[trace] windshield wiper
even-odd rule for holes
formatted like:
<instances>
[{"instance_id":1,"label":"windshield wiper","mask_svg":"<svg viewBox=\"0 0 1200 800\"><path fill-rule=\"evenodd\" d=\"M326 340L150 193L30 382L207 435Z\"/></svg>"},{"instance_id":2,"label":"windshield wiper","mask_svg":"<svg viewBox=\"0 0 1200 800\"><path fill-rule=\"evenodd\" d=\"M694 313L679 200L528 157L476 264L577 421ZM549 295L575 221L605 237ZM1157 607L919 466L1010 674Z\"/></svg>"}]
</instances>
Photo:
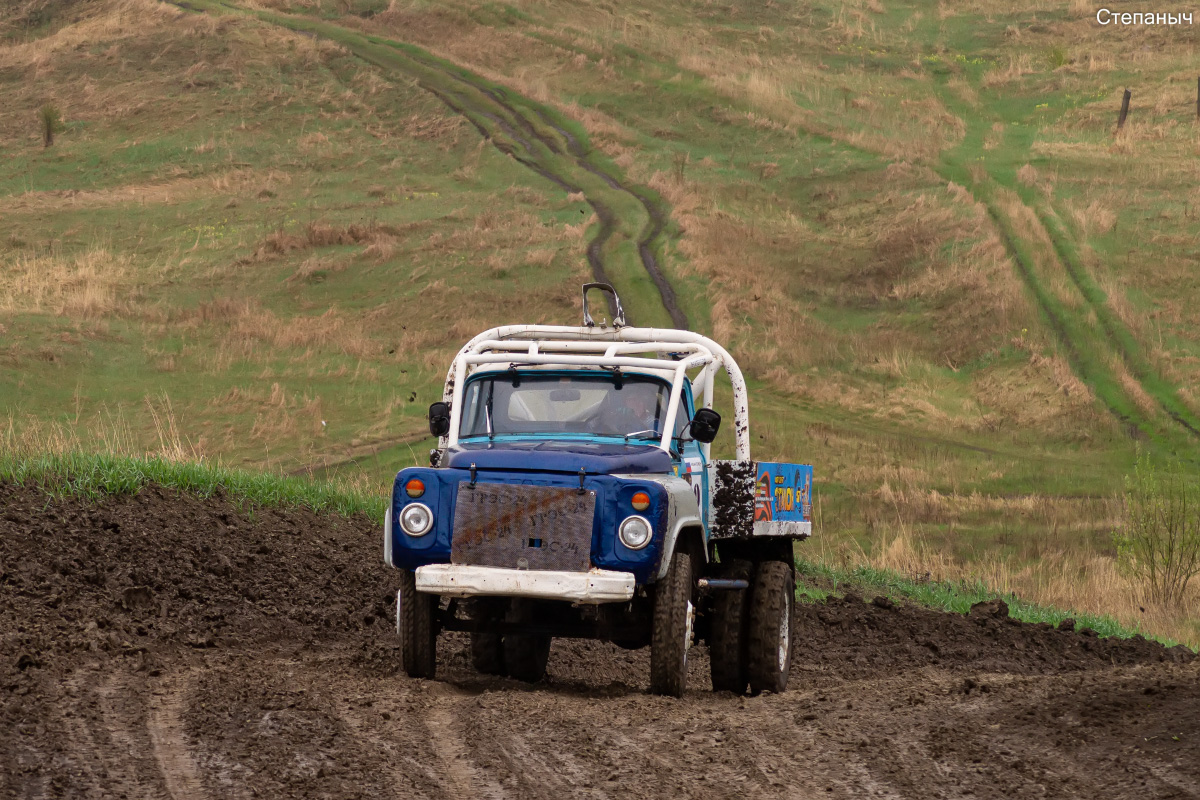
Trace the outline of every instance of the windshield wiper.
<instances>
[{"instance_id":1,"label":"windshield wiper","mask_svg":"<svg viewBox=\"0 0 1200 800\"><path fill-rule=\"evenodd\" d=\"M639 438L643 439L658 438L660 435L658 431L653 429L646 429L625 434L624 437L626 441L632 438ZM650 436L644 436L641 434L650 434Z\"/></svg>"}]
</instances>

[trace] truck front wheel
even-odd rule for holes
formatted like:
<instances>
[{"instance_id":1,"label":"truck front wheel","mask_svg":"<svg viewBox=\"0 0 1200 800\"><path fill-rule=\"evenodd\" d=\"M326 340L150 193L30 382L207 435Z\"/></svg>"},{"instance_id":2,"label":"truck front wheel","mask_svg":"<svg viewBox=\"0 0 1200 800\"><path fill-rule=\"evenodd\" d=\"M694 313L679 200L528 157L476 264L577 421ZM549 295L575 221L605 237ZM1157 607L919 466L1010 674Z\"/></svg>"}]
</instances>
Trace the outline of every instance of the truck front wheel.
<instances>
[{"instance_id":1,"label":"truck front wheel","mask_svg":"<svg viewBox=\"0 0 1200 800\"><path fill-rule=\"evenodd\" d=\"M665 576L656 584L652 626L650 691L654 693L682 698L685 689L687 670L687 655L691 642L695 613L693 598L692 559L686 549L677 547Z\"/></svg>"},{"instance_id":2,"label":"truck front wheel","mask_svg":"<svg viewBox=\"0 0 1200 800\"><path fill-rule=\"evenodd\" d=\"M791 638L795 585L793 568L789 564L779 561L764 561L759 564L752 585L751 604L747 629L747 647L748 675L751 693L758 694L764 691L782 692L786 687L790 670L792 645Z\"/></svg>"},{"instance_id":3,"label":"truck front wheel","mask_svg":"<svg viewBox=\"0 0 1200 800\"><path fill-rule=\"evenodd\" d=\"M405 671L410 677L432 679L436 671L436 633L435 615L438 601L438 596L416 592L414 573L410 570L401 570L400 589L398 595L397 626L400 639L402 663Z\"/></svg>"}]
</instances>

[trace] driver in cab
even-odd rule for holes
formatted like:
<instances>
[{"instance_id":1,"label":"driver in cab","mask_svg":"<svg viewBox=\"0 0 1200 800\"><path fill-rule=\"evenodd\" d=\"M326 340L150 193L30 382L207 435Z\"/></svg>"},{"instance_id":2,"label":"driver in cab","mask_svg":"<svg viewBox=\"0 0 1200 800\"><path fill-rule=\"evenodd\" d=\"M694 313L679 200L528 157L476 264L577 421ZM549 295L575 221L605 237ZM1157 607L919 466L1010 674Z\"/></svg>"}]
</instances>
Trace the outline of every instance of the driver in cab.
<instances>
[{"instance_id":1,"label":"driver in cab","mask_svg":"<svg viewBox=\"0 0 1200 800\"><path fill-rule=\"evenodd\" d=\"M608 393L594 427L595 433L625 436L635 434L640 438L657 438L661 436L660 428L662 416L660 404L661 393L657 385L632 383L625 385L622 389Z\"/></svg>"}]
</instances>

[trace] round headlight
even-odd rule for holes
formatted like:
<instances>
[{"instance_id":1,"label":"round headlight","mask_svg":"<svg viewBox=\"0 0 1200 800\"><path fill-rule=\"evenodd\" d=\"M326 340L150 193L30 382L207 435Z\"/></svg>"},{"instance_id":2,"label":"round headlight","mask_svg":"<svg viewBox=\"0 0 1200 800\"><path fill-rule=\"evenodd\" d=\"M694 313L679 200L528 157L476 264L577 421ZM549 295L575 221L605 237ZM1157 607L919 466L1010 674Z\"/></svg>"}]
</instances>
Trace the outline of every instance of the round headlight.
<instances>
[{"instance_id":1,"label":"round headlight","mask_svg":"<svg viewBox=\"0 0 1200 800\"><path fill-rule=\"evenodd\" d=\"M401 529L407 534L415 537L424 535L431 529L433 522L433 516L431 510L425 505L421 503L413 503L408 505L400 512L399 519Z\"/></svg>"},{"instance_id":2,"label":"round headlight","mask_svg":"<svg viewBox=\"0 0 1200 800\"><path fill-rule=\"evenodd\" d=\"M625 519L619 527L619 536L623 544L630 549L642 549L651 541L653 531L651 525L645 518L638 516L632 516Z\"/></svg>"}]
</instances>

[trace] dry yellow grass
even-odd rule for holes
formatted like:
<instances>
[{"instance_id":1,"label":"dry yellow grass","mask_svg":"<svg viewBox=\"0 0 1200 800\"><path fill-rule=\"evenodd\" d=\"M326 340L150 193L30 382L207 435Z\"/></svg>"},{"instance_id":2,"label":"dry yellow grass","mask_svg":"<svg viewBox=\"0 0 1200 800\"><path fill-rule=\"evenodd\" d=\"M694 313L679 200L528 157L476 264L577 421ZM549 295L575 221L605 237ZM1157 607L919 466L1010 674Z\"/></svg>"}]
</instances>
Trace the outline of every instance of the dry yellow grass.
<instances>
[{"instance_id":1,"label":"dry yellow grass","mask_svg":"<svg viewBox=\"0 0 1200 800\"><path fill-rule=\"evenodd\" d=\"M336 352L355 357L378 356L383 344L374 340L361 323L349 320L334 307L317 316L291 316L285 321L268 309L247 306L244 312L232 320L227 340L248 354L265 345L269 347Z\"/></svg>"},{"instance_id":2,"label":"dry yellow grass","mask_svg":"<svg viewBox=\"0 0 1200 800\"><path fill-rule=\"evenodd\" d=\"M997 593L1012 594L1037 604L1112 617L1127 628L1170 638L1200 648L1200 627L1191 612L1200 602L1200 586L1192 585L1185 603L1177 607L1151 603L1142 587L1123 576L1114 558L1091 549L1047 549L1038 553L1038 558L1019 564L991 555L966 564L932 548L911 533L894 527L882 533L869 552L847 542L838 543L815 539L805 543L806 557L846 567L861 565L895 571L917 581L929 580L971 584L981 582Z\"/></svg>"},{"instance_id":3,"label":"dry yellow grass","mask_svg":"<svg viewBox=\"0 0 1200 800\"><path fill-rule=\"evenodd\" d=\"M364 224L334 225L321 221L306 223L301 232L293 232L280 228L265 237L250 257L242 259L241 263L267 260L309 249L337 245L366 244L362 254L378 261L388 260L395 251L398 237L424 227L426 223L420 222L401 227L375 224ZM302 279L320 268L318 259L308 269L302 264L293 279Z\"/></svg>"},{"instance_id":4,"label":"dry yellow grass","mask_svg":"<svg viewBox=\"0 0 1200 800\"><path fill-rule=\"evenodd\" d=\"M123 39L144 35L149 31L174 26L191 27L198 24L208 29L217 24L213 20L203 19L166 4L149 0L112 0L100 6L80 5L80 21L65 25L49 36L31 41L7 45L0 49L0 67L32 69L35 73L48 67L58 52L87 48L98 42L120 43Z\"/></svg>"},{"instance_id":5,"label":"dry yellow grass","mask_svg":"<svg viewBox=\"0 0 1200 800\"><path fill-rule=\"evenodd\" d=\"M1022 53L1009 56L1007 66L994 68L985 73L982 80L982 84L986 89L1006 85L1034 72L1032 54Z\"/></svg>"},{"instance_id":6,"label":"dry yellow grass","mask_svg":"<svg viewBox=\"0 0 1200 800\"><path fill-rule=\"evenodd\" d=\"M327 426L324 420L325 415L321 397L304 394L289 396L279 383L273 383L269 397L261 402L248 436L268 444L282 440L323 436Z\"/></svg>"},{"instance_id":7,"label":"dry yellow grass","mask_svg":"<svg viewBox=\"0 0 1200 800\"><path fill-rule=\"evenodd\" d=\"M1017 178L1020 183L1026 186L1035 186L1039 183L1040 176L1037 169L1027 163L1017 170Z\"/></svg>"},{"instance_id":8,"label":"dry yellow grass","mask_svg":"<svg viewBox=\"0 0 1200 800\"><path fill-rule=\"evenodd\" d=\"M253 170L234 168L218 175L201 178L177 178L145 183L127 184L117 187L94 190L68 190L32 191L0 196L0 215L13 215L23 213L42 213L58 211L69 213L82 210L132 204L142 205L151 204L171 205L212 194L248 196L252 187L256 191L270 179L269 174Z\"/></svg>"},{"instance_id":9,"label":"dry yellow grass","mask_svg":"<svg viewBox=\"0 0 1200 800\"><path fill-rule=\"evenodd\" d=\"M1109 204L1108 198L1103 199L1097 198L1092 200L1085 206L1078 204L1070 204L1069 208L1074 219L1080 230L1088 236L1102 235L1112 230L1117 221L1116 213Z\"/></svg>"},{"instance_id":10,"label":"dry yellow grass","mask_svg":"<svg viewBox=\"0 0 1200 800\"><path fill-rule=\"evenodd\" d=\"M141 407L131 414L120 408L113 410L102 404L88 419L75 418L71 424L46 420L32 413L19 417L12 413L0 423L0 448L9 453L36 456L44 454L60 455L75 452L99 451L120 455L152 456L175 462L204 462L207 458L202 439L194 441L184 433L168 393L164 391L156 395L143 396Z\"/></svg>"},{"instance_id":11,"label":"dry yellow grass","mask_svg":"<svg viewBox=\"0 0 1200 800\"><path fill-rule=\"evenodd\" d=\"M161 266L137 270L130 254L112 252L104 246L97 244L85 251L72 255L32 255L21 250L0 260L0 310L12 313L52 313L74 318L93 318L114 315L130 309L145 287L165 271Z\"/></svg>"},{"instance_id":12,"label":"dry yellow grass","mask_svg":"<svg viewBox=\"0 0 1200 800\"><path fill-rule=\"evenodd\" d=\"M289 283L306 283L314 280L324 273L333 273L340 272L346 269L348 265L345 261L332 259L314 255L304 260L286 280ZM364 251L365 255L371 250L370 246Z\"/></svg>"}]
</instances>

